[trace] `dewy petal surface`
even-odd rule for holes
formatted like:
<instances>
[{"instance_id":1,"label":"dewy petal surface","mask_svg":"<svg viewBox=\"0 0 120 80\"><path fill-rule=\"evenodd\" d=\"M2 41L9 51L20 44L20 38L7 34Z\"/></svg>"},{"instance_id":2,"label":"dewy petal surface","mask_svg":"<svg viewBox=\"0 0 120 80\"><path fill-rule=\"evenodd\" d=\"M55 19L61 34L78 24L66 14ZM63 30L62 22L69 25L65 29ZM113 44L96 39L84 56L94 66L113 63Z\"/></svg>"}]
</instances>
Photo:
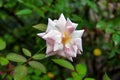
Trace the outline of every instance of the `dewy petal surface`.
<instances>
[{"instance_id":1,"label":"dewy petal surface","mask_svg":"<svg viewBox=\"0 0 120 80\"><path fill-rule=\"evenodd\" d=\"M67 21L65 18L63 14L62 13L57 21L57 19L53 20L52 21L49 17L48 21L47 30L43 33L38 33L37 35L41 37L46 40L47 50L46 48L46 53L47 55L45 56L50 56L54 55L61 56L68 59L69 60L73 61L73 59L72 58L77 56L77 54L80 54L82 50L82 40L81 38L83 34L84 30L75 30L78 24L74 23L68 18L67 17Z\"/></svg>"}]
</instances>

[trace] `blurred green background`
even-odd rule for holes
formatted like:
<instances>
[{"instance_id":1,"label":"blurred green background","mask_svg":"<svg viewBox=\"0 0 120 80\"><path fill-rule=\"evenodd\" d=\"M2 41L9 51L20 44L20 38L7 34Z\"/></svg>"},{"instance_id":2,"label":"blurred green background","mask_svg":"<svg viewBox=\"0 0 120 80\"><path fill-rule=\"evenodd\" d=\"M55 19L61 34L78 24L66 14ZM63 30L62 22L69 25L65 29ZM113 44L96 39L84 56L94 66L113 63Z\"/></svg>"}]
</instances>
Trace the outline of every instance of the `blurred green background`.
<instances>
[{"instance_id":1,"label":"blurred green background","mask_svg":"<svg viewBox=\"0 0 120 80\"><path fill-rule=\"evenodd\" d=\"M9 53L13 52L24 56L22 49L23 48L25 48L31 51L32 55L33 55L38 51L42 49L41 53L45 54L45 41L37 36L36 34L42 32L32 27L33 26L37 24L46 24L47 26L48 18L54 19L58 19L61 13L63 13L67 19L67 17L74 22L79 24L77 28L78 29L85 29L85 32L82 38L83 40L83 50L82 54L77 56L72 63L75 66L80 63L84 62L86 64L87 70L87 74L85 75L83 80L87 77L95 78L95 80L103 80L103 76L106 72L111 79L112 80L120 80L120 1L118 0L0 0L0 80L12 80L12 74L15 66L22 63L7 62L6 57ZM40 60L41 63L44 64L47 70L47 73L43 73L39 70L35 70L29 66L28 67L28 74L24 80L76 80L78 79L73 79L71 75L71 71L53 63L51 60L54 56L48 58ZM27 59L29 59L28 56Z\"/></svg>"}]
</instances>

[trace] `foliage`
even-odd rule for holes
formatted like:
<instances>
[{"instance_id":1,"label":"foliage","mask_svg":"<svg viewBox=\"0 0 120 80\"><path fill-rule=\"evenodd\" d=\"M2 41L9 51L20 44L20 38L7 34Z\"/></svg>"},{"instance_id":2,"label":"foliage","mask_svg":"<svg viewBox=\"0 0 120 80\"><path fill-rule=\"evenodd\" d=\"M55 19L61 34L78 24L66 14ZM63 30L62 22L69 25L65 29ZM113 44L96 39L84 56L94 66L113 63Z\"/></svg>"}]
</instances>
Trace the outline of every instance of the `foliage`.
<instances>
[{"instance_id":1,"label":"foliage","mask_svg":"<svg viewBox=\"0 0 120 80\"><path fill-rule=\"evenodd\" d=\"M120 68L119 59L120 61L120 8L120 4L119 0L63 0L8 0L0 0L0 80L56 80L83 80L81 79L88 80L120 80L119 76L120 76L119 72ZM74 58L73 62L70 62L64 59L59 59L54 56L50 57L46 57L45 55L46 45L44 40L40 38L38 38L36 34L39 32L41 32L45 31L47 26L48 18L55 19L59 17L57 16L61 14L62 13L68 17L74 22L78 23L79 24L77 29L85 29L85 32L83 38L83 51L81 55L80 56L79 54L77 58Z\"/></svg>"}]
</instances>

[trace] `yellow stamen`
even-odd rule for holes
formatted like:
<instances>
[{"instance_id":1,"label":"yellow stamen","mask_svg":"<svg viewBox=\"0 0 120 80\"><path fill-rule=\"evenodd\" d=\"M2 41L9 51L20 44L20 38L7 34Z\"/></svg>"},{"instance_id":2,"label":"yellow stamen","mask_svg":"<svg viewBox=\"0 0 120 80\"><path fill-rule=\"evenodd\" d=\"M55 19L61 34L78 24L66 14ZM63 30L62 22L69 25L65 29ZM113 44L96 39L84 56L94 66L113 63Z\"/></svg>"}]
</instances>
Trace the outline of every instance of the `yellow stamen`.
<instances>
[{"instance_id":1,"label":"yellow stamen","mask_svg":"<svg viewBox=\"0 0 120 80\"><path fill-rule=\"evenodd\" d=\"M64 45L70 41L71 37L67 32L64 32L64 38L63 36L62 41L63 45Z\"/></svg>"}]
</instances>

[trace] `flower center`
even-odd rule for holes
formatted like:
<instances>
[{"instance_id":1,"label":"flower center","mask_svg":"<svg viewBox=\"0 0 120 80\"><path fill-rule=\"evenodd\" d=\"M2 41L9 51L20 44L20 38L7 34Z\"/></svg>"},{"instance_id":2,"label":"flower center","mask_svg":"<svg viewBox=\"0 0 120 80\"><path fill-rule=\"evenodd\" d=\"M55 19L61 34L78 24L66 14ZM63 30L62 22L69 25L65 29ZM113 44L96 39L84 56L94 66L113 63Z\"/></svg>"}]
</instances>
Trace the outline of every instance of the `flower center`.
<instances>
[{"instance_id":1,"label":"flower center","mask_svg":"<svg viewBox=\"0 0 120 80\"><path fill-rule=\"evenodd\" d=\"M63 45L64 45L70 41L71 37L65 30L64 35L62 39L62 41Z\"/></svg>"}]
</instances>

